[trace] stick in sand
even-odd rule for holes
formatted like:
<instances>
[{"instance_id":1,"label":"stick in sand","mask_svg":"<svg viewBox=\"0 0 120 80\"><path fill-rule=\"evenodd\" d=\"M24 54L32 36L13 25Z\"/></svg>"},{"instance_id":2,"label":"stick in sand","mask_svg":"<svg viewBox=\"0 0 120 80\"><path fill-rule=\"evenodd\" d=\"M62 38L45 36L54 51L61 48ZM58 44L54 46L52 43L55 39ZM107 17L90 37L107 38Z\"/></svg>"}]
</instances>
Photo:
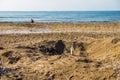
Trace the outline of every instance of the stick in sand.
<instances>
[{"instance_id":1,"label":"stick in sand","mask_svg":"<svg viewBox=\"0 0 120 80\"><path fill-rule=\"evenodd\" d=\"M73 53L74 49L73 46L73 42L72 42L70 50L72 56L74 53L74 51Z\"/></svg>"}]
</instances>

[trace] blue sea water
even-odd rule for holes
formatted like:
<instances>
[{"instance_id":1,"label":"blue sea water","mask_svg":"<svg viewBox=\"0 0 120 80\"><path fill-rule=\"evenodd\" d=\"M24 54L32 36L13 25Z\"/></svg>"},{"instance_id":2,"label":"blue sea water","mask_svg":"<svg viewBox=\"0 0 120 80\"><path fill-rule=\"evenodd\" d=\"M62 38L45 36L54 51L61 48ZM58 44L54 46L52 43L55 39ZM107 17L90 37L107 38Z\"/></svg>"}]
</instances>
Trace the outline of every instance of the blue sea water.
<instances>
[{"instance_id":1,"label":"blue sea water","mask_svg":"<svg viewBox=\"0 0 120 80\"><path fill-rule=\"evenodd\" d=\"M35 20L35 22L120 22L120 11L0 11L0 22L30 22L30 20L31 18Z\"/></svg>"}]
</instances>

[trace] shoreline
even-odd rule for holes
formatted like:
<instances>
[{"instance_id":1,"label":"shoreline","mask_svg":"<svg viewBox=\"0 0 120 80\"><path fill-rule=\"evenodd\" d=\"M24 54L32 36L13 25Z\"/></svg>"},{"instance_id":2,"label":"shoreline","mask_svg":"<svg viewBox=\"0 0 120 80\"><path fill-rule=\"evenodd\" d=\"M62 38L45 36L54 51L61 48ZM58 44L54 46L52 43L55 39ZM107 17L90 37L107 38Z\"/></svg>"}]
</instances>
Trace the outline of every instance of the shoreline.
<instances>
[{"instance_id":1,"label":"shoreline","mask_svg":"<svg viewBox=\"0 0 120 80\"><path fill-rule=\"evenodd\" d=\"M65 23L78 24L94 24L99 23L97 24L102 23L120 23L120 21L97 21L85 22L44 22L40 21L42 22L36 22L32 24L41 23ZM19 24L30 24L30 20L29 22L0 22L1 23L6 23Z\"/></svg>"},{"instance_id":2,"label":"shoreline","mask_svg":"<svg viewBox=\"0 0 120 80\"><path fill-rule=\"evenodd\" d=\"M110 23L112 22L102 23L65 23L51 22L43 23L45 22L33 23L7 23L5 22L1 23L0 21L0 35L9 34L34 34L49 33L69 33L73 32L84 33L94 33L98 34L107 33L119 33L120 31L120 22L114 22Z\"/></svg>"}]
</instances>

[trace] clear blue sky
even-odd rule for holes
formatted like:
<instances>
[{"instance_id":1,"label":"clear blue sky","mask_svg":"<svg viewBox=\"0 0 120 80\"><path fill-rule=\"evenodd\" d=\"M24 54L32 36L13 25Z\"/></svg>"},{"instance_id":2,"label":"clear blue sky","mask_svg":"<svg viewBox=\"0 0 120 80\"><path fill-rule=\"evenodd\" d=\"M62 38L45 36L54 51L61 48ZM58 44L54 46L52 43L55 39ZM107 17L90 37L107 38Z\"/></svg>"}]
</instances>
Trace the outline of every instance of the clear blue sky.
<instances>
[{"instance_id":1,"label":"clear blue sky","mask_svg":"<svg viewBox=\"0 0 120 80\"><path fill-rule=\"evenodd\" d=\"M79 10L93 10L91 11L96 10L120 10L120 0L0 0L0 11L64 11L68 10L66 11Z\"/></svg>"}]
</instances>

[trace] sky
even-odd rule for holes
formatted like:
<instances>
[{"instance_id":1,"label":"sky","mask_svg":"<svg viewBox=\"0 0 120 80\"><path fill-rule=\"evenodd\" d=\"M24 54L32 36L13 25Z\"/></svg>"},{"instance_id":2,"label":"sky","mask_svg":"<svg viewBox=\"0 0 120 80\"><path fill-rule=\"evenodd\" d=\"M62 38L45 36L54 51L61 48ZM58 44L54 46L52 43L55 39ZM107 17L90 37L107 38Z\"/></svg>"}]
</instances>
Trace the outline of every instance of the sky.
<instances>
[{"instance_id":1,"label":"sky","mask_svg":"<svg viewBox=\"0 0 120 80\"><path fill-rule=\"evenodd\" d=\"M107 10L107 11L112 10L120 10L120 0L0 0L0 11L97 11L95 10L100 11L98 10L102 11Z\"/></svg>"}]
</instances>

